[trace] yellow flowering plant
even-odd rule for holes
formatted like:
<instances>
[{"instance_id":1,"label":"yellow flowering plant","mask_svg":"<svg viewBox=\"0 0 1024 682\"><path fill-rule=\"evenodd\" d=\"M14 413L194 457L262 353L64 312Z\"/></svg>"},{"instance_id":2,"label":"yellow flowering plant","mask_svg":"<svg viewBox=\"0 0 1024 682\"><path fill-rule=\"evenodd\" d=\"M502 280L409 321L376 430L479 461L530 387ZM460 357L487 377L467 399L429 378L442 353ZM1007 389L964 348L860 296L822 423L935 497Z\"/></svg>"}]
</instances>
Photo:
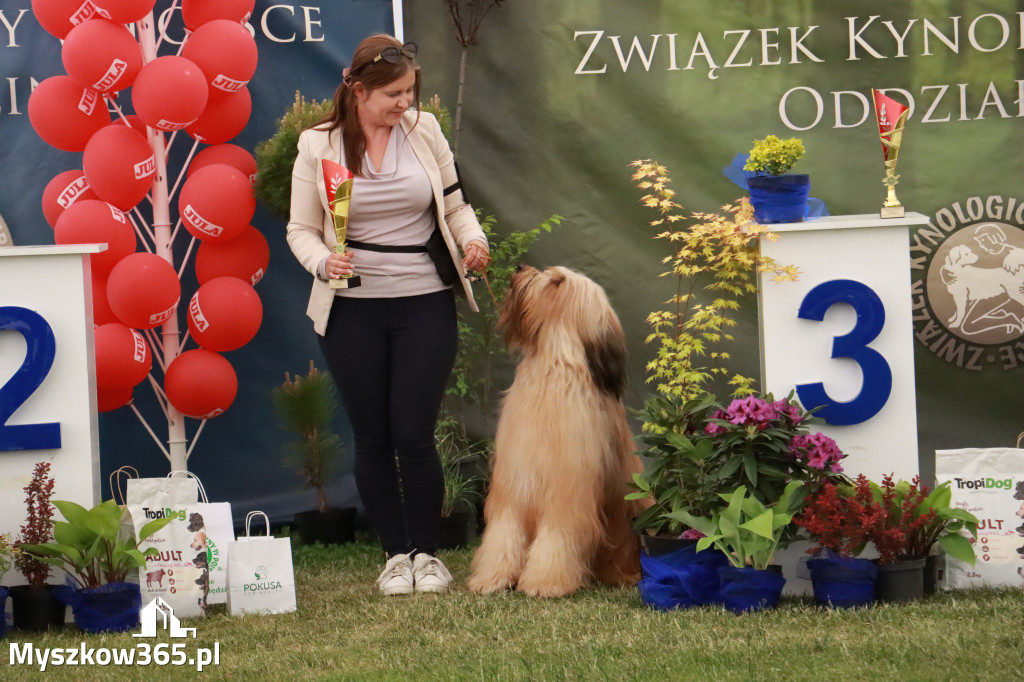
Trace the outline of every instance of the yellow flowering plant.
<instances>
[{"instance_id":1,"label":"yellow flowering plant","mask_svg":"<svg viewBox=\"0 0 1024 682\"><path fill-rule=\"evenodd\" d=\"M753 142L754 147L750 150L748 160L744 166L744 170L775 176L786 173L805 155L805 148L801 140L797 138L791 138L784 140L774 135L769 135L764 138Z\"/></svg>"}]
</instances>

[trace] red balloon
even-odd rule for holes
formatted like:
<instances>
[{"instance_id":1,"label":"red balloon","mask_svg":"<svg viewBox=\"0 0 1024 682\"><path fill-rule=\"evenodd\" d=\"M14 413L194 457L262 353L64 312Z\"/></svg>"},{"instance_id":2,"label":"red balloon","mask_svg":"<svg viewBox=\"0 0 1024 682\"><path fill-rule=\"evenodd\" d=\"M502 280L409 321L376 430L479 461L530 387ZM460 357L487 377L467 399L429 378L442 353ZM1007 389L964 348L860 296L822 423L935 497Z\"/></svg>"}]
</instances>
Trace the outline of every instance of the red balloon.
<instances>
[{"instance_id":1,"label":"red balloon","mask_svg":"<svg viewBox=\"0 0 1024 682\"><path fill-rule=\"evenodd\" d=\"M102 413L113 411L130 403L133 398L133 388L123 389L106 389L97 387L97 412Z\"/></svg>"},{"instance_id":2,"label":"red balloon","mask_svg":"<svg viewBox=\"0 0 1024 682\"><path fill-rule=\"evenodd\" d=\"M44 189L42 197L42 208L44 216L51 227L54 228L57 220L62 213L77 200L92 199L99 199L91 188L82 170L69 170L59 174L52 179Z\"/></svg>"},{"instance_id":3,"label":"red balloon","mask_svg":"<svg viewBox=\"0 0 1024 682\"><path fill-rule=\"evenodd\" d=\"M98 7L103 14L113 21L122 24L133 23L142 19L154 8L155 0L91 0L92 4Z\"/></svg>"},{"instance_id":4,"label":"red balloon","mask_svg":"<svg viewBox=\"0 0 1024 682\"><path fill-rule=\"evenodd\" d=\"M198 65L203 72L210 87L210 95L211 99L234 93L242 89L254 75L257 64L258 52L255 40L246 28L239 23L224 19L217 19L199 26L186 42L181 54Z\"/></svg>"},{"instance_id":5,"label":"red balloon","mask_svg":"<svg viewBox=\"0 0 1024 682\"><path fill-rule=\"evenodd\" d=\"M157 57L142 67L132 88L132 102L136 112L149 127L164 131L175 131L185 128L196 121L206 108L208 99L208 87L203 73L195 63L182 57L174 56Z\"/></svg>"},{"instance_id":6,"label":"red balloon","mask_svg":"<svg viewBox=\"0 0 1024 682\"><path fill-rule=\"evenodd\" d=\"M117 263L134 252L136 248L136 238L134 230L124 213L117 208L103 201L91 199L84 199L75 202L58 217L54 228L55 244L81 244L106 243L108 248L104 251L91 255L91 270L99 276L104 276L112 270Z\"/></svg>"},{"instance_id":7,"label":"red balloon","mask_svg":"<svg viewBox=\"0 0 1024 682\"><path fill-rule=\"evenodd\" d=\"M183 183L178 202L179 213L186 228L192 235L202 240L225 241L238 236L248 224L255 212L255 200L251 184L247 176L234 167L223 164L214 164L198 170Z\"/></svg>"},{"instance_id":8,"label":"red balloon","mask_svg":"<svg viewBox=\"0 0 1024 682\"><path fill-rule=\"evenodd\" d=\"M114 124L105 127L95 133L86 146L83 156L83 169L91 187L100 198L124 210L129 210L141 201L147 194L152 184L156 169L154 153L146 138L133 128L122 124Z\"/></svg>"},{"instance_id":9,"label":"red balloon","mask_svg":"<svg viewBox=\"0 0 1024 682\"><path fill-rule=\"evenodd\" d=\"M269 262L270 252L267 240L258 229L249 225L237 237L226 241L201 241L195 258L195 271L198 282L202 285L217 277L236 277L254 286L262 279Z\"/></svg>"},{"instance_id":10,"label":"red balloon","mask_svg":"<svg viewBox=\"0 0 1024 682\"><path fill-rule=\"evenodd\" d=\"M173 266L158 255L140 252L125 257L111 270L107 285L107 295L111 308L122 323L137 329L147 329L159 326L175 314L181 294L180 282Z\"/></svg>"},{"instance_id":11,"label":"red balloon","mask_svg":"<svg viewBox=\"0 0 1024 682\"><path fill-rule=\"evenodd\" d=\"M200 286L191 299L188 310L188 327L192 336L200 346L209 350L220 352L236 350L252 340L260 327L263 313L261 301L252 286L240 279L232 277L217 277Z\"/></svg>"},{"instance_id":12,"label":"red balloon","mask_svg":"<svg viewBox=\"0 0 1024 682\"><path fill-rule=\"evenodd\" d=\"M33 14L41 26L50 34L60 39L64 39L71 30L77 25L96 15L96 8L92 3L81 0L32 0L31 5Z\"/></svg>"},{"instance_id":13,"label":"red balloon","mask_svg":"<svg viewBox=\"0 0 1024 682\"><path fill-rule=\"evenodd\" d=\"M207 147L195 155L188 168L188 177L201 168L206 166L220 163L233 166L248 176L251 182L254 182L257 170L257 164L252 154L242 147L234 144L226 143Z\"/></svg>"},{"instance_id":14,"label":"red balloon","mask_svg":"<svg viewBox=\"0 0 1024 682\"><path fill-rule=\"evenodd\" d=\"M104 389L121 390L130 389L145 379L151 370L152 360L148 345L140 332L119 323L111 323L95 327L94 339L96 362L96 376L97 386Z\"/></svg>"},{"instance_id":15,"label":"red balloon","mask_svg":"<svg viewBox=\"0 0 1024 682\"><path fill-rule=\"evenodd\" d=\"M194 31L202 25L213 20L224 19L243 24L253 12L255 0L182 0L182 14L185 25L190 31Z\"/></svg>"},{"instance_id":16,"label":"red balloon","mask_svg":"<svg viewBox=\"0 0 1024 682\"><path fill-rule=\"evenodd\" d=\"M164 384L164 389L170 403L184 415L198 419L214 417L228 409L236 396L238 387L237 376L229 361L216 352L200 348L184 352L173 360L167 369Z\"/></svg>"},{"instance_id":17,"label":"red balloon","mask_svg":"<svg viewBox=\"0 0 1024 682\"><path fill-rule=\"evenodd\" d=\"M62 50L62 62L69 75L84 87L89 87L101 92L116 92L128 87L132 84L143 64L143 56L139 44L123 24L117 24L102 18L93 18L72 29L65 40Z\"/></svg>"},{"instance_id":18,"label":"red balloon","mask_svg":"<svg viewBox=\"0 0 1024 682\"><path fill-rule=\"evenodd\" d=\"M93 317L93 324L100 325L120 322L110 307L106 292L107 286L107 276L93 272L91 277L92 285Z\"/></svg>"},{"instance_id":19,"label":"red balloon","mask_svg":"<svg viewBox=\"0 0 1024 682\"><path fill-rule=\"evenodd\" d=\"M69 76L54 76L45 80L35 88L29 98L28 113L31 125L38 135L50 145L64 151L79 152L84 150L88 141L95 132L110 123L110 114L100 93L90 88L84 88Z\"/></svg>"},{"instance_id":20,"label":"red balloon","mask_svg":"<svg viewBox=\"0 0 1024 682\"><path fill-rule=\"evenodd\" d=\"M195 139L210 145L220 144L230 140L242 132L248 122L252 109L252 101L249 91L246 87L236 93L224 96L211 101L202 114L195 122L186 128L186 132Z\"/></svg>"}]
</instances>

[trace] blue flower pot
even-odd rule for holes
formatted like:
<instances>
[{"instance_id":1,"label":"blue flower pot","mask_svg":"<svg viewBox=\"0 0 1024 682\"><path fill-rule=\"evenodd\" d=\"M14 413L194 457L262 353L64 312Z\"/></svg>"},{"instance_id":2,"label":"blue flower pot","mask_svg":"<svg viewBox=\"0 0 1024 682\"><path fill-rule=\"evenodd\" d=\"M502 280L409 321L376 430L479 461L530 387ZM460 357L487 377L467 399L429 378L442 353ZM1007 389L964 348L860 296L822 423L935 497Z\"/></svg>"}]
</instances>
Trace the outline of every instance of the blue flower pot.
<instances>
[{"instance_id":1,"label":"blue flower pot","mask_svg":"<svg viewBox=\"0 0 1024 682\"><path fill-rule=\"evenodd\" d=\"M841 608L852 608L869 605L874 601L877 567L871 560L836 556L830 556L809 560L807 564L811 576L814 598L821 604Z\"/></svg>"},{"instance_id":2,"label":"blue flower pot","mask_svg":"<svg viewBox=\"0 0 1024 682\"><path fill-rule=\"evenodd\" d=\"M778 603L786 580L780 571L760 570L749 567L738 568L730 565L718 569L721 582L721 597L726 608L736 614L774 608Z\"/></svg>"},{"instance_id":3,"label":"blue flower pot","mask_svg":"<svg viewBox=\"0 0 1024 682\"><path fill-rule=\"evenodd\" d=\"M754 218L757 223L766 224L800 222L805 219L807 212L807 202L810 189L810 179L808 174L786 174L777 176L753 176L747 179L751 203L754 209Z\"/></svg>"},{"instance_id":4,"label":"blue flower pot","mask_svg":"<svg viewBox=\"0 0 1024 682\"><path fill-rule=\"evenodd\" d=\"M7 629L6 622L6 604L9 591L8 588L0 586L0 637L3 637L6 633Z\"/></svg>"},{"instance_id":5,"label":"blue flower pot","mask_svg":"<svg viewBox=\"0 0 1024 682\"><path fill-rule=\"evenodd\" d=\"M110 583L94 588L86 588L78 590L71 595L69 602L72 607L75 624L84 631L92 633L125 631L137 628L140 622L141 596L139 584L129 583Z\"/></svg>"},{"instance_id":6,"label":"blue flower pot","mask_svg":"<svg viewBox=\"0 0 1024 682\"><path fill-rule=\"evenodd\" d=\"M710 604L721 603L719 569L728 565L728 560L721 552L710 550L696 552L696 541L682 541L688 543L678 550L653 556L647 552L641 552L641 564L643 576L638 586L643 603L653 608L664 610L696 607Z\"/></svg>"}]
</instances>

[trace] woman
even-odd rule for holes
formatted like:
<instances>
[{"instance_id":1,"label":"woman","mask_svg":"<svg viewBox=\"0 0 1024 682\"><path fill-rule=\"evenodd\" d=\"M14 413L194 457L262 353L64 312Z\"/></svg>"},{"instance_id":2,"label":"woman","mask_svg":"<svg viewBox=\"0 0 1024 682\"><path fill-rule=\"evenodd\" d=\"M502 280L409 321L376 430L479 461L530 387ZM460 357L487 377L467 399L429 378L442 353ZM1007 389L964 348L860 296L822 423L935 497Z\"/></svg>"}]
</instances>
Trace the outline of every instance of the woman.
<instances>
[{"instance_id":1,"label":"woman","mask_svg":"<svg viewBox=\"0 0 1024 682\"><path fill-rule=\"evenodd\" d=\"M351 422L355 441L355 477L361 500L385 550L386 564L377 584L384 595L447 591L452 576L435 556L444 482L433 434L437 415L456 352L457 330L453 289L466 296L473 311L477 310L465 272L484 270L489 262L487 239L460 188L452 154L434 116L419 112L420 69L415 60L416 46L385 35L373 35L359 44L334 96L333 112L300 136L292 180L291 213L286 235L293 254L315 278L307 311ZM354 174L346 253L335 253L336 238L322 168L324 158L342 164ZM331 289L329 281L355 274L361 278L358 287ZM438 272L454 271L459 247L464 253L462 272L443 278ZM426 252L427 241L440 248Z\"/></svg>"}]
</instances>

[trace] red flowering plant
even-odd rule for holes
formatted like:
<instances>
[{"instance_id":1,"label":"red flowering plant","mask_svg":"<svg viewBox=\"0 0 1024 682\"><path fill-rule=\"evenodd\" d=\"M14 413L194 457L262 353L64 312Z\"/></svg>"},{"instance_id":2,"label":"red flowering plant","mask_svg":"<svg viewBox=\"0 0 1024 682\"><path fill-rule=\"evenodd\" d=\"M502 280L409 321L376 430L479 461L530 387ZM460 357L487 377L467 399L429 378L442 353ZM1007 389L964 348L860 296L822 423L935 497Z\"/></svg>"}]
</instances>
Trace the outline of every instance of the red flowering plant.
<instances>
[{"instance_id":1,"label":"red flowering plant","mask_svg":"<svg viewBox=\"0 0 1024 682\"><path fill-rule=\"evenodd\" d=\"M834 555L850 558L856 557L873 538L875 530L885 515L881 502L875 499L871 482L861 473L852 486L837 485L831 482L824 483L820 489L808 496L801 512L792 519L796 525L806 531L817 546L807 552L818 556L827 551Z\"/></svg>"},{"instance_id":2,"label":"red flowering plant","mask_svg":"<svg viewBox=\"0 0 1024 682\"><path fill-rule=\"evenodd\" d=\"M921 484L919 475L908 482L903 480L895 481L891 475L884 475L881 485L871 484L874 499L881 505L885 513L875 527L871 538L879 553L879 562L883 564L926 557L937 543L950 555L973 566L975 562L975 554L969 539L959 532L964 529L976 537L978 519L963 509L950 507L951 492L948 482L933 489Z\"/></svg>"},{"instance_id":3,"label":"red flowering plant","mask_svg":"<svg viewBox=\"0 0 1024 682\"><path fill-rule=\"evenodd\" d=\"M54 486L54 481L50 476L50 463L40 462L35 465L32 478L25 488L27 513L25 525L21 526L18 546L47 543L53 540L52 521L54 508L50 501ZM27 552L19 552L14 559L19 571L34 590L42 589L50 574L50 566Z\"/></svg>"}]
</instances>

